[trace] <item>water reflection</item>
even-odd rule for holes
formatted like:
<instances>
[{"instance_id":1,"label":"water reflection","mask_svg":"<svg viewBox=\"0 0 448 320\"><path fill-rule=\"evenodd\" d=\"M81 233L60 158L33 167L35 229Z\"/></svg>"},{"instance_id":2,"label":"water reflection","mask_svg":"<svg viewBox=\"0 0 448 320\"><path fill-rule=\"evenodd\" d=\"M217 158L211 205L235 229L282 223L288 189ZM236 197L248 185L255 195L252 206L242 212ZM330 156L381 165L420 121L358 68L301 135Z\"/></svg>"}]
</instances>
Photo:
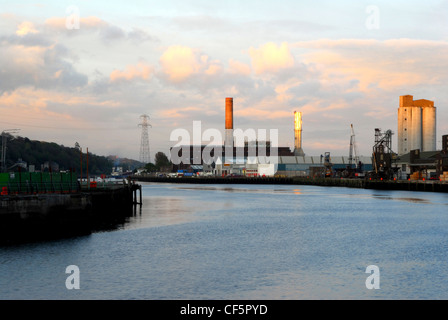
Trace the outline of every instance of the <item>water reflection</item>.
<instances>
[{"instance_id":1,"label":"water reflection","mask_svg":"<svg viewBox=\"0 0 448 320\"><path fill-rule=\"evenodd\" d=\"M195 219L194 211L189 205L185 198L179 197L175 198L169 197L143 197L143 204L139 210L139 214L135 215L129 219L128 223L124 224L121 228L128 229L178 224L194 221Z\"/></svg>"},{"instance_id":2,"label":"water reflection","mask_svg":"<svg viewBox=\"0 0 448 320\"><path fill-rule=\"evenodd\" d=\"M195 186L189 187L191 186L181 186L175 188L179 190L200 191L218 191L234 193L236 192L241 193L263 193L267 194L284 193L289 193L294 192L292 193L301 192L298 194L302 194L300 189L293 189L295 190L287 189L260 189L262 188L257 189L252 186L250 188L244 187L235 187L237 188L229 187L223 187Z\"/></svg>"},{"instance_id":3,"label":"water reflection","mask_svg":"<svg viewBox=\"0 0 448 320\"><path fill-rule=\"evenodd\" d=\"M430 204L432 203L428 200L426 199L407 197L392 197L390 196L373 194L373 197L377 199L386 200L395 200L408 202L413 203L417 203Z\"/></svg>"}]
</instances>

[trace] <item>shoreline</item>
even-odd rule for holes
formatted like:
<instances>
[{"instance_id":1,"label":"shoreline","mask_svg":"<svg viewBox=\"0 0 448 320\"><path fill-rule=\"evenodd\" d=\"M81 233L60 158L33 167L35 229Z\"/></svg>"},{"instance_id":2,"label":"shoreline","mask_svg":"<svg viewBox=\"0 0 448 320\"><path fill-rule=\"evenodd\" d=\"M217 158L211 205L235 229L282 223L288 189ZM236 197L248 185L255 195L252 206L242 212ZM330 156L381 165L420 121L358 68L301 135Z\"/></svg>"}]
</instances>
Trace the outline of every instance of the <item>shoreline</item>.
<instances>
[{"instance_id":1,"label":"shoreline","mask_svg":"<svg viewBox=\"0 0 448 320\"><path fill-rule=\"evenodd\" d=\"M392 181L342 178L343 179L330 178L284 177L266 177L262 178L242 177L231 177L227 178L217 177L179 177L175 178L144 176L131 176L132 180L140 182L175 183L206 184L276 184L299 185L309 185L335 187L359 188L366 189L389 190L414 191L429 192L448 193L448 183L444 183L439 181L403 180Z\"/></svg>"}]
</instances>

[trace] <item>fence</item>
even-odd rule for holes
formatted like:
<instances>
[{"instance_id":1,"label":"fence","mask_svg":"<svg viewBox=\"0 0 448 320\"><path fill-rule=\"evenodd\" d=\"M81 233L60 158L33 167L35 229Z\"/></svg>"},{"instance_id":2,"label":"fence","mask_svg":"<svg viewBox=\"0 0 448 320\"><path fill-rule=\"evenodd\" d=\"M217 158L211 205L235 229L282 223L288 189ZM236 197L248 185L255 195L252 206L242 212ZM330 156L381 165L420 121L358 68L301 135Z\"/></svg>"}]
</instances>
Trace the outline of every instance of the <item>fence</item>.
<instances>
[{"instance_id":1,"label":"fence","mask_svg":"<svg viewBox=\"0 0 448 320\"><path fill-rule=\"evenodd\" d=\"M71 173L56 173L34 172L33 173L27 172L16 172L12 173L0 173L0 181L1 195L20 194L58 193L74 193L80 191L80 186L77 180L77 177Z\"/></svg>"}]
</instances>

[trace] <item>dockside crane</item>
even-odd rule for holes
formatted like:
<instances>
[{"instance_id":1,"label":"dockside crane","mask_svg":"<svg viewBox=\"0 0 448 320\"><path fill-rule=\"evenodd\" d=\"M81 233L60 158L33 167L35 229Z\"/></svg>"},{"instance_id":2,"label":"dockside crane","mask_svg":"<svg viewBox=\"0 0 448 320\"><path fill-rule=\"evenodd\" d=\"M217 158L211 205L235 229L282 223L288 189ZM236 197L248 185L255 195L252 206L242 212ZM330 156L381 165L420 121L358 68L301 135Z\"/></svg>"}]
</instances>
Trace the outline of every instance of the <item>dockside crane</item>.
<instances>
[{"instance_id":1,"label":"dockside crane","mask_svg":"<svg viewBox=\"0 0 448 320\"><path fill-rule=\"evenodd\" d=\"M359 163L358 165L359 160L355 139L355 135L354 131L353 124L351 124L351 132L350 141L349 160L349 168L350 170L353 169L353 161L355 164L355 169L358 169Z\"/></svg>"},{"instance_id":2,"label":"dockside crane","mask_svg":"<svg viewBox=\"0 0 448 320\"><path fill-rule=\"evenodd\" d=\"M372 156L373 160L373 169L372 176L376 178L380 178L389 179L393 178L394 174L396 173L397 169L392 167L392 164L395 154L392 150L392 137L393 133L390 129L382 133L380 128L375 128L375 144L373 148Z\"/></svg>"},{"instance_id":3,"label":"dockside crane","mask_svg":"<svg viewBox=\"0 0 448 320\"><path fill-rule=\"evenodd\" d=\"M362 164L359 160L359 157L355 138L355 134L353 126L353 124L351 124L350 146L349 151L349 156L348 158L349 162L345 171L343 172L343 176L346 177L350 178L357 177L363 177Z\"/></svg>"}]
</instances>

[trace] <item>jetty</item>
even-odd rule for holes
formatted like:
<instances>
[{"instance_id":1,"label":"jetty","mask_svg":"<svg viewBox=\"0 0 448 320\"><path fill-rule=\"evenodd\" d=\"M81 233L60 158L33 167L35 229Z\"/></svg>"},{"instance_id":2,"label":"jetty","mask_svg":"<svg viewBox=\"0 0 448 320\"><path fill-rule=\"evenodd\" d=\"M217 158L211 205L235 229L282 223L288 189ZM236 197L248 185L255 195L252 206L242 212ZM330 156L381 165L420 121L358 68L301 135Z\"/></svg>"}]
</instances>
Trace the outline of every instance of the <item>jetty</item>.
<instances>
[{"instance_id":1,"label":"jetty","mask_svg":"<svg viewBox=\"0 0 448 320\"><path fill-rule=\"evenodd\" d=\"M0 173L0 244L12 243L89 234L96 230L108 228L117 223L123 222L127 217L132 216L134 204L142 204L141 186L129 180L107 181L98 182L94 181L78 181L77 177L70 172L58 173L41 172L37 173L16 173Z\"/></svg>"}]
</instances>

